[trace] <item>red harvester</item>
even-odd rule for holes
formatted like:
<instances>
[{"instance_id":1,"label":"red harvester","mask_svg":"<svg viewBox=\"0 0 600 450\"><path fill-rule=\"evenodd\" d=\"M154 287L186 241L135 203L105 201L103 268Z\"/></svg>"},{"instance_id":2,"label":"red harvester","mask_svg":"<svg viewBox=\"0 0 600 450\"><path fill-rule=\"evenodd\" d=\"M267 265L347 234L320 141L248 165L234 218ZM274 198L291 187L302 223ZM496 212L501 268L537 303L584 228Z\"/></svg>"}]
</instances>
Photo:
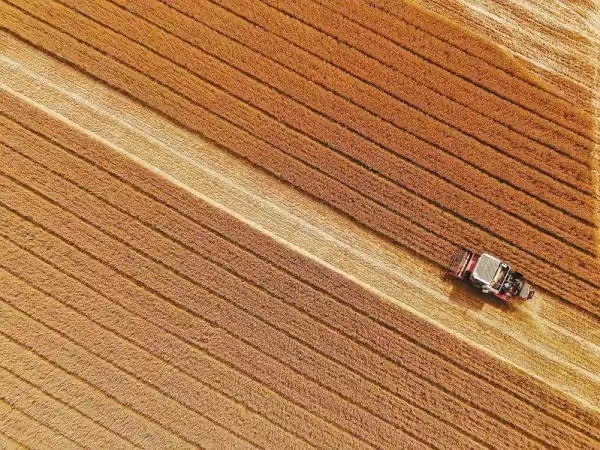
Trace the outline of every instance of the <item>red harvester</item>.
<instances>
[{"instance_id":1,"label":"red harvester","mask_svg":"<svg viewBox=\"0 0 600 450\"><path fill-rule=\"evenodd\" d=\"M517 297L527 300L531 299L535 293L535 289L526 281L521 273L512 270L511 266L492 255L487 253L479 254L467 249L463 249L455 255L448 273L462 280L467 280L474 286L480 289L485 293L491 293L497 297L504 301L510 301L513 297Z\"/></svg>"}]
</instances>

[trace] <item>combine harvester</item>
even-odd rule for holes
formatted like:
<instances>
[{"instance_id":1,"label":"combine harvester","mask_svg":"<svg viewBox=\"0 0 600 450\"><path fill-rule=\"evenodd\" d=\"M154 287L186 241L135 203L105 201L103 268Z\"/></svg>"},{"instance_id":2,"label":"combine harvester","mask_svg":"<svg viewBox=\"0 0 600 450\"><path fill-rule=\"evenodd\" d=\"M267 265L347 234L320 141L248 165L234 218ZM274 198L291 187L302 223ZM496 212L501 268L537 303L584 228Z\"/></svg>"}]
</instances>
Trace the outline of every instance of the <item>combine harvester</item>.
<instances>
[{"instance_id":1,"label":"combine harvester","mask_svg":"<svg viewBox=\"0 0 600 450\"><path fill-rule=\"evenodd\" d=\"M485 293L491 293L501 300L507 302L516 297L527 300L531 299L535 293L535 289L526 281L521 273L512 271L511 266L492 255L485 253L479 255L468 249L463 249L455 255L448 274L463 280L468 280L471 284Z\"/></svg>"}]
</instances>

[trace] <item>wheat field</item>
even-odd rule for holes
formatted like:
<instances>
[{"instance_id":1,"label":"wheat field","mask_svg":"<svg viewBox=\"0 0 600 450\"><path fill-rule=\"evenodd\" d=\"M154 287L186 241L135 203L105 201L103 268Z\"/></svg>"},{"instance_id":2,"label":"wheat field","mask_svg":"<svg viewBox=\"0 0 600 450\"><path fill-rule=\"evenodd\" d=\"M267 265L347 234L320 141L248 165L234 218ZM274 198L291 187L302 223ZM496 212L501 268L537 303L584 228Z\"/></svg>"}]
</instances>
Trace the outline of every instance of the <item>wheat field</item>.
<instances>
[{"instance_id":1,"label":"wheat field","mask_svg":"<svg viewBox=\"0 0 600 450\"><path fill-rule=\"evenodd\" d=\"M486 0L5 0L0 2L0 448L478 448L600 448L600 296L599 217L600 5L593 1ZM504 304L444 276L454 253L462 247L491 252L514 264L539 289L533 301Z\"/></svg>"}]
</instances>

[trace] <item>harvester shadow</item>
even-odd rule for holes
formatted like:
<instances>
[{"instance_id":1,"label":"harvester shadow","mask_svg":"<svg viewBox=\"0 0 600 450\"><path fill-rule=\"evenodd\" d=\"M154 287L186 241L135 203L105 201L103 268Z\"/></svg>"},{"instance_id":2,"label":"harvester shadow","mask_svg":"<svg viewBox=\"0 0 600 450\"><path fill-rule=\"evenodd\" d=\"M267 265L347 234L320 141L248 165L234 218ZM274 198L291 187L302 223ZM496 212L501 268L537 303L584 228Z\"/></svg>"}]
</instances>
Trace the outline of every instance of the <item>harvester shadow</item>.
<instances>
[{"instance_id":1,"label":"harvester shadow","mask_svg":"<svg viewBox=\"0 0 600 450\"><path fill-rule=\"evenodd\" d=\"M472 310L478 311L482 309L487 305L494 307L506 312L509 312L514 309L514 306L495 297L493 295L485 294L470 284L455 280L449 296L449 300L454 303Z\"/></svg>"}]
</instances>

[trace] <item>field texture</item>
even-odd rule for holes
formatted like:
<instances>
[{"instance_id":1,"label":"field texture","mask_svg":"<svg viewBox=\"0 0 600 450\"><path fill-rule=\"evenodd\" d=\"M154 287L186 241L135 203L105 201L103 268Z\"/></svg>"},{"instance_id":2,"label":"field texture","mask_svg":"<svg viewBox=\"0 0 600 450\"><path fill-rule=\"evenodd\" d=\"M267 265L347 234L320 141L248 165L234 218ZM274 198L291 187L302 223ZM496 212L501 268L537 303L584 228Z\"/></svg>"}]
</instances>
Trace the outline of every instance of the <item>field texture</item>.
<instances>
[{"instance_id":1,"label":"field texture","mask_svg":"<svg viewBox=\"0 0 600 450\"><path fill-rule=\"evenodd\" d=\"M481 1L291 0L0 0L0 447L5 448L312 448L600 448L600 364L599 121L600 9L594 2ZM540 290L532 302L503 305L443 277L454 252L462 246L494 253L524 272Z\"/></svg>"}]
</instances>

